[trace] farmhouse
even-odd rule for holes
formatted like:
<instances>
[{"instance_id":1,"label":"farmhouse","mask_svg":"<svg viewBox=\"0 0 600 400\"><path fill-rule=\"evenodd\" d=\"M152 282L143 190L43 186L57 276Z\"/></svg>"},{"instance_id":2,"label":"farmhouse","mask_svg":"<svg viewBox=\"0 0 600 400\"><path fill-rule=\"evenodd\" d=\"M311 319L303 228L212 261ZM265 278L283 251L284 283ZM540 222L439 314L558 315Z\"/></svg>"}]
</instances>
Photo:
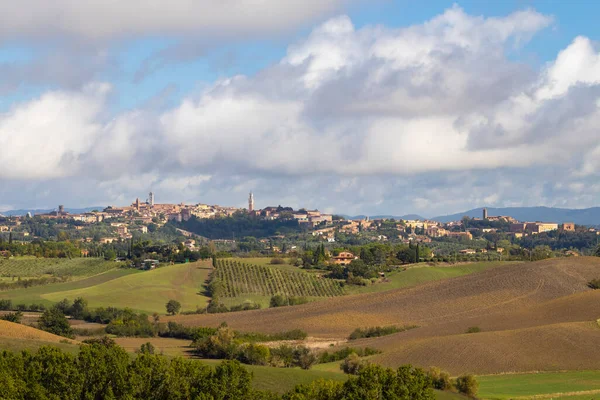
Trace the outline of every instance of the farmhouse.
<instances>
[{"instance_id":1,"label":"farmhouse","mask_svg":"<svg viewBox=\"0 0 600 400\"><path fill-rule=\"evenodd\" d=\"M334 263L338 265L346 265L350 264L350 262L358 258L353 254L350 252L340 252L339 255L332 257Z\"/></svg>"}]
</instances>

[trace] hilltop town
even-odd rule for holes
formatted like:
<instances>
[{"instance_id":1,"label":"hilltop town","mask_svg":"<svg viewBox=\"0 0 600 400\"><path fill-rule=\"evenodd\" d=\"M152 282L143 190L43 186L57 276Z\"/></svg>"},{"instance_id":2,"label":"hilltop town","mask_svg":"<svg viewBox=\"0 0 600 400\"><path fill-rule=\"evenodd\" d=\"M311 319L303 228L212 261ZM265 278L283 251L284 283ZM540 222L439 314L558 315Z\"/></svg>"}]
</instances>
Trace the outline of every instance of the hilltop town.
<instances>
[{"instance_id":1,"label":"hilltop town","mask_svg":"<svg viewBox=\"0 0 600 400\"><path fill-rule=\"evenodd\" d=\"M535 250L571 256L589 253L596 245L598 231L594 228L567 223L518 221L514 217L489 215L485 208L480 218L464 217L460 220L443 223L431 220L375 219L350 219L318 211L281 206L255 207L254 195L249 193L247 208L202 204L176 204L155 202L155 193L150 193L144 202L138 198L127 206L109 206L103 209L82 213L68 213L62 205L53 211L39 214L0 218L0 239L28 242L38 239L66 239L81 243L85 253L86 244L106 244L128 242L134 238L162 242L180 242L193 251L210 242L226 251L243 249L260 253L293 251L299 247L317 243L325 243L328 249L379 242L426 246L431 249L431 257L454 258L461 257L490 259L531 256Z\"/></svg>"}]
</instances>

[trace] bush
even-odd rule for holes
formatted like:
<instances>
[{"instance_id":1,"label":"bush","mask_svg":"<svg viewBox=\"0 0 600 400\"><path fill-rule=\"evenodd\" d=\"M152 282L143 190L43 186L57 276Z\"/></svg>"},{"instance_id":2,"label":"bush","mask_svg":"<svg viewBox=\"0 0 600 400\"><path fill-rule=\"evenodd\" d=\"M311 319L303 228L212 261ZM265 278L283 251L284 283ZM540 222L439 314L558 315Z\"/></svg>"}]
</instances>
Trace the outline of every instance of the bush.
<instances>
[{"instance_id":1,"label":"bush","mask_svg":"<svg viewBox=\"0 0 600 400\"><path fill-rule=\"evenodd\" d=\"M240 311L244 311L261 309L261 305L250 301L247 301L243 303L243 304L231 306L229 309L230 312Z\"/></svg>"},{"instance_id":2,"label":"bush","mask_svg":"<svg viewBox=\"0 0 600 400\"><path fill-rule=\"evenodd\" d=\"M270 307L274 307L291 306L305 304L310 300L305 297L290 296L288 297L281 295L275 295L271 297L270 303Z\"/></svg>"},{"instance_id":3,"label":"bush","mask_svg":"<svg viewBox=\"0 0 600 400\"><path fill-rule=\"evenodd\" d=\"M13 309L12 308L12 301L10 300L0 300L0 310L4 310L4 311Z\"/></svg>"},{"instance_id":4,"label":"bush","mask_svg":"<svg viewBox=\"0 0 600 400\"><path fill-rule=\"evenodd\" d=\"M149 320L147 314L135 314L132 310L126 309L122 311L120 316L110 321L106 328L106 333L113 334L118 336L133 337L152 337L156 335L156 328Z\"/></svg>"},{"instance_id":5,"label":"bush","mask_svg":"<svg viewBox=\"0 0 600 400\"><path fill-rule=\"evenodd\" d=\"M38 328L53 334L70 338L74 338L74 334L72 328L71 328L67 319L65 316L58 308L55 307L45 311L40 317L38 321Z\"/></svg>"},{"instance_id":6,"label":"bush","mask_svg":"<svg viewBox=\"0 0 600 400\"><path fill-rule=\"evenodd\" d=\"M466 332L466 333L470 334L468 333L477 333L481 332L481 329L479 327L475 326L473 327L469 327Z\"/></svg>"},{"instance_id":7,"label":"bush","mask_svg":"<svg viewBox=\"0 0 600 400\"><path fill-rule=\"evenodd\" d=\"M216 334L205 338L200 338L191 345L196 348L196 351L199 356L207 358L228 359L234 359L239 351L239 344L235 339L235 332L230 328L226 327L222 327L217 330Z\"/></svg>"},{"instance_id":8,"label":"bush","mask_svg":"<svg viewBox=\"0 0 600 400\"><path fill-rule=\"evenodd\" d=\"M155 347L152 343L148 342L147 342L143 344L142 344L140 348L137 352L141 354L155 354Z\"/></svg>"},{"instance_id":9,"label":"bush","mask_svg":"<svg viewBox=\"0 0 600 400\"><path fill-rule=\"evenodd\" d=\"M452 381L448 372L444 371L439 368L435 367L431 367L427 372L428 377L431 379L434 388L440 390L451 390L453 386Z\"/></svg>"},{"instance_id":10,"label":"bush","mask_svg":"<svg viewBox=\"0 0 600 400\"><path fill-rule=\"evenodd\" d=\"M297 361L297 365L302 369L306 370L310 369L313 365L317 363L318 360L316 355L308 348L303 346L299 346L295 352L295 358Z\"/></svg>"},{"instance_id":11,"label":"bush","mask_svg":"<svg viewBox=\"0 0 600 400\"><path fill-rule=\"evenodd\" d=\"M477 395L479 385L476 379L473 375L462 375L457 378L455 385L457 390L461 393L468 396L473 397Z\"/></svg>"},{"instance_id":12,"label":"bush","mask_svg":"<svg viewBox=\"0 0 600 400\"><path fill-rule=\"evenodd\" d=\"M326 351L320 354L319 363L328 363L343 360L353 353L361 357L373 355L381 353L381 351L376 349L367 347L365 348L359 348L347 347L332 353Z\"/></svg>"},{"instance_id":13,"label":"bush","mask_svg":"<svg viewBox=\"0 0 600 400\"><path fill-rule=\"evenodd\" d=\"M588 283L588 287L595 290L600 289L600 278L595 278L597 279L594 279L589 282Z\"/></svg>"},{"instance_id":14,"label":"bush","mask_svg":"<svg viewBox=\"0 0 600 400\"><path fill-rule=\"evenodd\" d=\"M267 334L255 332L236 332L236 338L242 341L247 342L265 342L287 340L304 340L308 335L306 332L299 329L294 330L281 332L273 334Z\"/></svg>"},{"instance_id":15,"label":"bush","mask_svg":"<svg viewBox=\"0 0 600 400\"><path fill-rule=\"evenodd\" d=\"M349 340L354 340L363 338L378 337L392 334L405 331L411 329L418 328L414 325L401 327L394 326L382 327L373 327L364 329L358 328L354 331L353 331L349 337Z\"/></svg>"},{"instance_id":16,"label":"bush","mask_svg":"<svg viewBox=\"0 0 600 400\"><path fill-rule=\"evenodd\" d=\"M287 299L285 296L281 295L275 295L271 297L270 302L270 307L276 307L287 306Z\"/></svg>"},{"instance_id":17,"label":"bush","mask_svg":"<svg viewBox=\"0 0 600 400\"><path fill-rule=\"evenodd\" d=\"M273 258L270 260L270 264L275 265L283 265L285 264L285 260L279 257L275 257L277 258Z\"/></svg>"},{"instance_id":18,"label":"bush","mask_svg":"<svg viewBox=\"0 0 600 400\"><path fill-rule=\"evenodd\" d=\"M365 360L361 360L360 357L355 353L353 352L349 355L348 355L340 365L340 367L344 373L354 375L358 375L362 369L369 364Z\"/></svg>"},{"instance_id":19,"label":"bush","mask_svg":"<svg viewBox=\"0 0 600 400\"><path fill-rule=\"evenodd\" d=\"M197 327L186 327L182 325L172 321L167 324L167 329L159 331L159 336L166 337L190 340L194 341L211 336L217 333L217 328Z\"/></svg>"},{"instance_id":20,"label":"bush","mask_svg":"<svg viewBox=\"0 0 600 400\"><path fill-rule=\"evenodd\" d=\"M252 343L248 343L241 348L238 360L245 364L256 365L268 365L271 357L270 353L270 349L266 346Z\"/></svg>"},{"instance_id":21,"label":"bush","mask_svg":"<svg viewBox=\"0 0 600 400\"><path fill-rule=\"evenodd\" d=\"M23 317L23 313L19 311L17 311L17 312L5 314L5 315L0 316L0 320L3 320L15 323L21 323L22 317Z\"/></svg>"}]
</instances>

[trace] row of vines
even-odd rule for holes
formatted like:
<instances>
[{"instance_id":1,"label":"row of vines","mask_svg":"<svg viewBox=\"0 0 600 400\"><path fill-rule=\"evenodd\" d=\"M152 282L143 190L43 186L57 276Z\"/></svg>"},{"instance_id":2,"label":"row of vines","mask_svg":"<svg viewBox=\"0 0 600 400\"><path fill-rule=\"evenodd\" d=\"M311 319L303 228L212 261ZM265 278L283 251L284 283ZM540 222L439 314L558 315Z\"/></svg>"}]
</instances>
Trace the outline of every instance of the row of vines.
<instances>
[{"instance_id":1,"label":"row of vines","mask_svg":"<svg viewBox=\"0 0 600 400\"><path fill-rule=\"evenodd\" d=\"M14 257L16 258L4 259L0 258L0 277L37 277L46 275L59 276L89 276L98 274L116 268L117 264L113 262L109 262L99 258L77 258L71 259L49 258L21 257Z\"/></svg>"},{"instance_id":2,"label":"row of vines","mask_svg":"<svg viewBox=\"0 0 600 400\"><path fill-rule=\"evenodd\" d=\"M221 283L222 297L235 297L246 294L255 294L269 296L275 295L329 297L344 295L343 286L337 281L302 272L287 271L276 268L243 263L226 259L218 260L213 277Z\"/></svg>"}]
</instances>

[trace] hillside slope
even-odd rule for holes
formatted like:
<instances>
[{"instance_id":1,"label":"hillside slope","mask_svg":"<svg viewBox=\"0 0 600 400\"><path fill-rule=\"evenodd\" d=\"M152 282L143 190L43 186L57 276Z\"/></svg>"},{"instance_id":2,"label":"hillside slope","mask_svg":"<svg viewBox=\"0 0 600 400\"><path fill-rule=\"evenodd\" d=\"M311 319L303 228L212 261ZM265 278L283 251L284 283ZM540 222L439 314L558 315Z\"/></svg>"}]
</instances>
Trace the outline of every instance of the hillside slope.
<instances>
[{"instance_id":1,"label":"hillside slope","mask_svg":"<svg viewBox=\"0 0 600 400\"><path fill-rule=\"evenodd\" d=\"M461 277L428 283L412 288L391 290L383 293L348 296L306 305L228 314L179 316L172 318L186 325L217 325L224 321L236 329L265 331L272 332L295 328L303 329L313 336L326 337L345 337L358 326L414 324L424 326L443 324L509 310L517 310L577 293L590 291L586 284L590 279L600 276L600 258L576 258L554 259L531 263L508 265Z\"/></svg>"},{"instance_id":2,"label":"hillside slope","mask_svg":"<svg viewBox=\"0 0 600 400\"><path fill-rule=\"evenodd\" d=\"M531 328L455 335L409 340L387 340L385 346L379 341L378 348L382 349L383 353L373 357L372 361L390 366L396 366L407 363L425 367L435 365L454 374L468 373L485 374L504 372L550 371L555 370L584 370L599 369L600 362L600 328L595 321L547 325Z\"/></svg>"},{"instance_id":3,"label":"hillside slope","mask_svg":"<svg viewBox=\"0 0 600 400\"><path fill-rule=\"evenodd\" d=\"M29 340L53 343L58 343L62 341L68 341L74 344L78 342L43 331L32 327L2 320L0 320L0 338L13 339L18 339L26 341Z\"/></svg>"},{"instance_id":4,"label":"hillside slope","mask_svg":"<svg viewBox=\"0 0 600 400\"><path fill-rule=\"evenodd\" d=\"M53 302L58 302L65 298L72 300L78 297L84 297L91 308L112 306L122 308L128 307L138 311L149 313L165 313L165 304L172 299L179 301L182 306L182 311L194 310L198 307L205 307L208 298L201 294L202 288L212 270L209 262L192 263L171 265L153 270L120 277L98 285L65 291L57 291L45 294L42 297Z\"/></svg>"}]
</instances>

